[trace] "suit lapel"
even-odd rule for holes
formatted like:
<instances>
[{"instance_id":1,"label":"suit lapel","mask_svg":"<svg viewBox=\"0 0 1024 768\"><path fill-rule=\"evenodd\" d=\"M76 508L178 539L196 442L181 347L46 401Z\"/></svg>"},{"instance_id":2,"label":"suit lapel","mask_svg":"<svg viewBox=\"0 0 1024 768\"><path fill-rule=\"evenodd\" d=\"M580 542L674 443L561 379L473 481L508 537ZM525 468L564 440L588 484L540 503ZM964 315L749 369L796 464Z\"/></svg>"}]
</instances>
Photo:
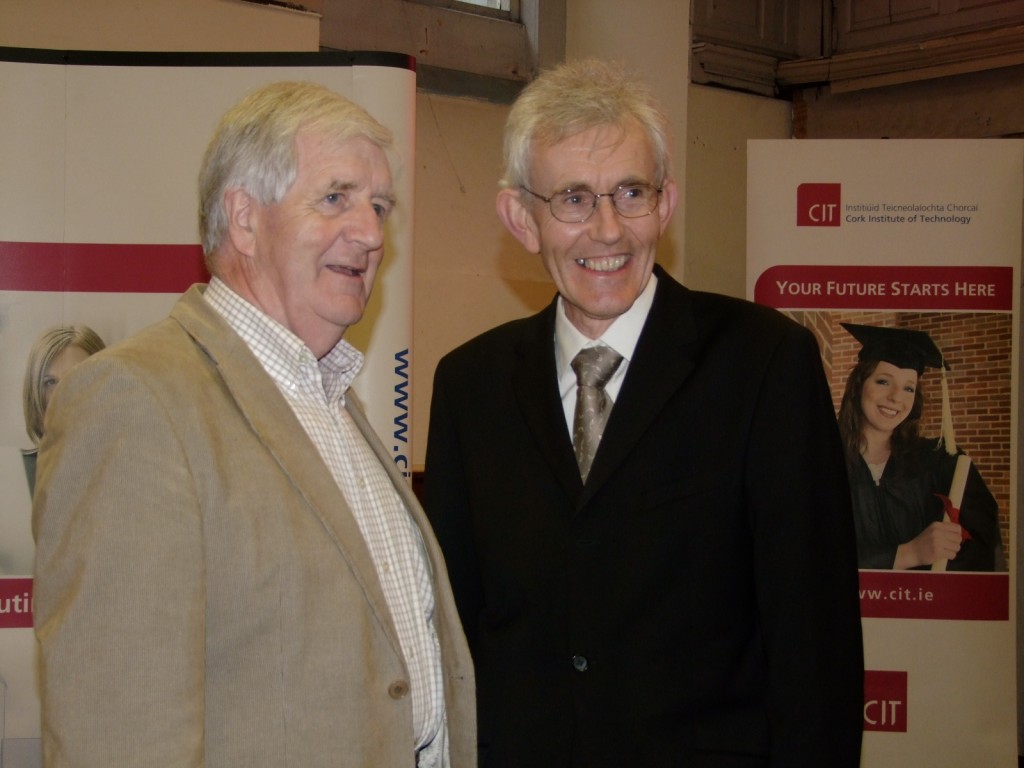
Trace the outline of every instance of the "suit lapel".
<instances>
[{"instance_id":1,"label":"suit lapel","mask_svg":"<svg viewBox=\"0 0 1024 768\"><path fill-rule=\"evenodd\" d=\"M519 406L541 454L569 498L575 500L577 510L584 505L610 476L641 438L694 368L694 362L689 351L697 336L690 292L657 266L658 285L653 303L604 434L585 487L581 481L559 396L554 358L554 325L557 300L532 319L517 351L519 355L512 383Z\"/></svg>"},{"instance_id":2,"label":"suit lapel","mask_svg":"<svg viewBox=\"0 0 1024 768\"><path fill-rule=\"evenodd\" d=\"M627 456L695 367L689 350L696 336L690 293L657 266L658 283L653 303L629 366L624 382L610 416L581 500L582 505L595 493Z\"/></svg>"},{"instance_id":3,"label":"suit lapel","mask_svg":"<svg viewBox=\"0 0 1024 768\"><path fill-rule=\"evenodd\" d=\"M530 319L517 350L517 366L513 373L512 384L518 406L543 458L570 499L577 499L582 491L582 484L565 421L558 386L554 355L554 325L557 299L543 311Z\"/></svg>"},{"instance_id":4,"label":"suit lapel","mask_svg":"<svg viewBox=\"0 0 1024 768\"><path fill-rule=\"evenodd\" d=\"M237 405L255 433L276 460L298 494L302 496L336 546L362 588L370 605L397 652L401 655L399 643L370 552L344 497L316 448L272 380L246 345L211 306L207 304L198 288L193 287L170 313L205 351Z\"/></svg>"}]
</instances>

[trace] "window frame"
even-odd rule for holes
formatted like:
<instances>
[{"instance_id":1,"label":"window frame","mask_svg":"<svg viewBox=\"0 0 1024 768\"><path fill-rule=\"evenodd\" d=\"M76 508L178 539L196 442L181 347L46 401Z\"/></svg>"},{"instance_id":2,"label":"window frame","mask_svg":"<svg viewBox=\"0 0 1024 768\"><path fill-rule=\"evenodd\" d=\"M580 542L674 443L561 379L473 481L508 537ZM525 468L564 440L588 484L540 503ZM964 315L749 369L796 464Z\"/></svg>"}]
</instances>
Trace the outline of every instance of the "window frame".
<instances>
[{"instance_id":1,"label":"window frame","mask_svg":"<svg viewBox=\"0 0 1024 768\"><path fill-rule=\"evenodd\" d=\"M507 0L510 6L508 10L495 9L466 0L411 0L422 4L446 8L457 11L480 14L512 21L519 21L520 17L519 12L520 0Z\"/></svg>"},{"instance_id":2,"label":"window frame","mask_svg":"<svg viewBox=\"0 0 1024 768\"><path fill-rule=\"evenodd\" d=\"M512 13L466 5L455 0L324 0L320 38L321 46L327 49L388 51L408 54L416 59L418 89L433 92L467 96L505 103L514 99L521 87L540 70L565 58L566 0L514 0L518 19L511 19Z\"/></svg>"}]
</instances>

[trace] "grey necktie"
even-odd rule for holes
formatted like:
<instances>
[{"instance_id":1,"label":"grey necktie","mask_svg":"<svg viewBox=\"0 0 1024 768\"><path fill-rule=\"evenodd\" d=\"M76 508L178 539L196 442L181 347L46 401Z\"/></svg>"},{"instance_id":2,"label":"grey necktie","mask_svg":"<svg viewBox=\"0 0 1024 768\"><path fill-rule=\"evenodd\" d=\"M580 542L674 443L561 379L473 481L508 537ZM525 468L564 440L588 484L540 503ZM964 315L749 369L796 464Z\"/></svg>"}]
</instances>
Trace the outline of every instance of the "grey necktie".
<instances>
[{"instance_id":1,"label":"grey necktie","mask_svg":"<svg viewBox=\"0 0 1024 768\"><path fill-rule=\"evenodd\" d=\"M601 345L582 349L572 361L571 366L577 377L578 386L573 428L573 444L582 480L586 481L613 403L603 388L624 359L610 347Z\"/></svg>"}]
</instances>

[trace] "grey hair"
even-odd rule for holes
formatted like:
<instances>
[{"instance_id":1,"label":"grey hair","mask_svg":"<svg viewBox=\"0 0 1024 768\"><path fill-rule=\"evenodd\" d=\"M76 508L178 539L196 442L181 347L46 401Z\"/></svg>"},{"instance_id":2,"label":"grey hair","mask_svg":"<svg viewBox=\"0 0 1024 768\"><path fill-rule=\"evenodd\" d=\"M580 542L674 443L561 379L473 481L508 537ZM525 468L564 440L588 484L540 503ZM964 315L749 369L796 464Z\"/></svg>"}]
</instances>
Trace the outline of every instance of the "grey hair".
<instances>
[{"instance_id":1,"label":"grey hair","mask_svg":"<svg viewBox=\"0 0 1024 768\"><path fill-rule=\"evenodd\" d=\"M530 164L536 144L552 145L594 127L611 126L622 128L637 124L647 136L654 156L656 171L655 185L660 187L671 174L671 157L668 120L647 84L621 65L597 59L585 59L566 63L543 73L523 89L512 108L506 123L504 142L504 174L501 185L507 189L530 185Z\"/></svg>"},{"instance_id":2,"label":"grey hair","mask_svg":"<svg viewBox=\"0 0 1024 768\"><path fill-rule=\"evenodd\" d=\"M278 82L263 87L246 96L223 116L205 153L199 176L199 231L208 268L213 272L212 256L223 241L228 225L224 201L225 191L234 188L244 189L261 204L279 202L297 177L296 137L300 130L317 131L339 141L363 137L389 154L394 151L393 134L359 105L321 85L307 82Z\"/></svg>"}]
</instances>

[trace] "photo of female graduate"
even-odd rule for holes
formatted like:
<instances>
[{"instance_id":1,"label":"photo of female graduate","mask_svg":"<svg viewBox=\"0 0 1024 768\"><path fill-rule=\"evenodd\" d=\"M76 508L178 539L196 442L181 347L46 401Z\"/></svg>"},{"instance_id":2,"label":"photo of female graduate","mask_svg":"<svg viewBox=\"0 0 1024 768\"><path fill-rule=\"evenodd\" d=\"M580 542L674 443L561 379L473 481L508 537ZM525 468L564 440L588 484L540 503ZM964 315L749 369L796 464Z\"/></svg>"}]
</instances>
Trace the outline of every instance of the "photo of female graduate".
<instances>
[{"instance_id":1,"label":"photo of female graduate","mask_svg":"<svg viewBox=\"0 0 1024 768\"><path fill-rule=\"evenodd\" d=\"M956 446L945 388L946 362L929 334L917 330L841 323L862 344L857 363L847 380L838 418L846 453L855 519L859 567L863 569L908 569L966 571L990 571L1004 569L996 502L971 460ZM918 383L927 367L941 370L943 377L943 426L941 438L924 437L920 433L920 421L924 406Z\"/></svg>"}]
</instances>

